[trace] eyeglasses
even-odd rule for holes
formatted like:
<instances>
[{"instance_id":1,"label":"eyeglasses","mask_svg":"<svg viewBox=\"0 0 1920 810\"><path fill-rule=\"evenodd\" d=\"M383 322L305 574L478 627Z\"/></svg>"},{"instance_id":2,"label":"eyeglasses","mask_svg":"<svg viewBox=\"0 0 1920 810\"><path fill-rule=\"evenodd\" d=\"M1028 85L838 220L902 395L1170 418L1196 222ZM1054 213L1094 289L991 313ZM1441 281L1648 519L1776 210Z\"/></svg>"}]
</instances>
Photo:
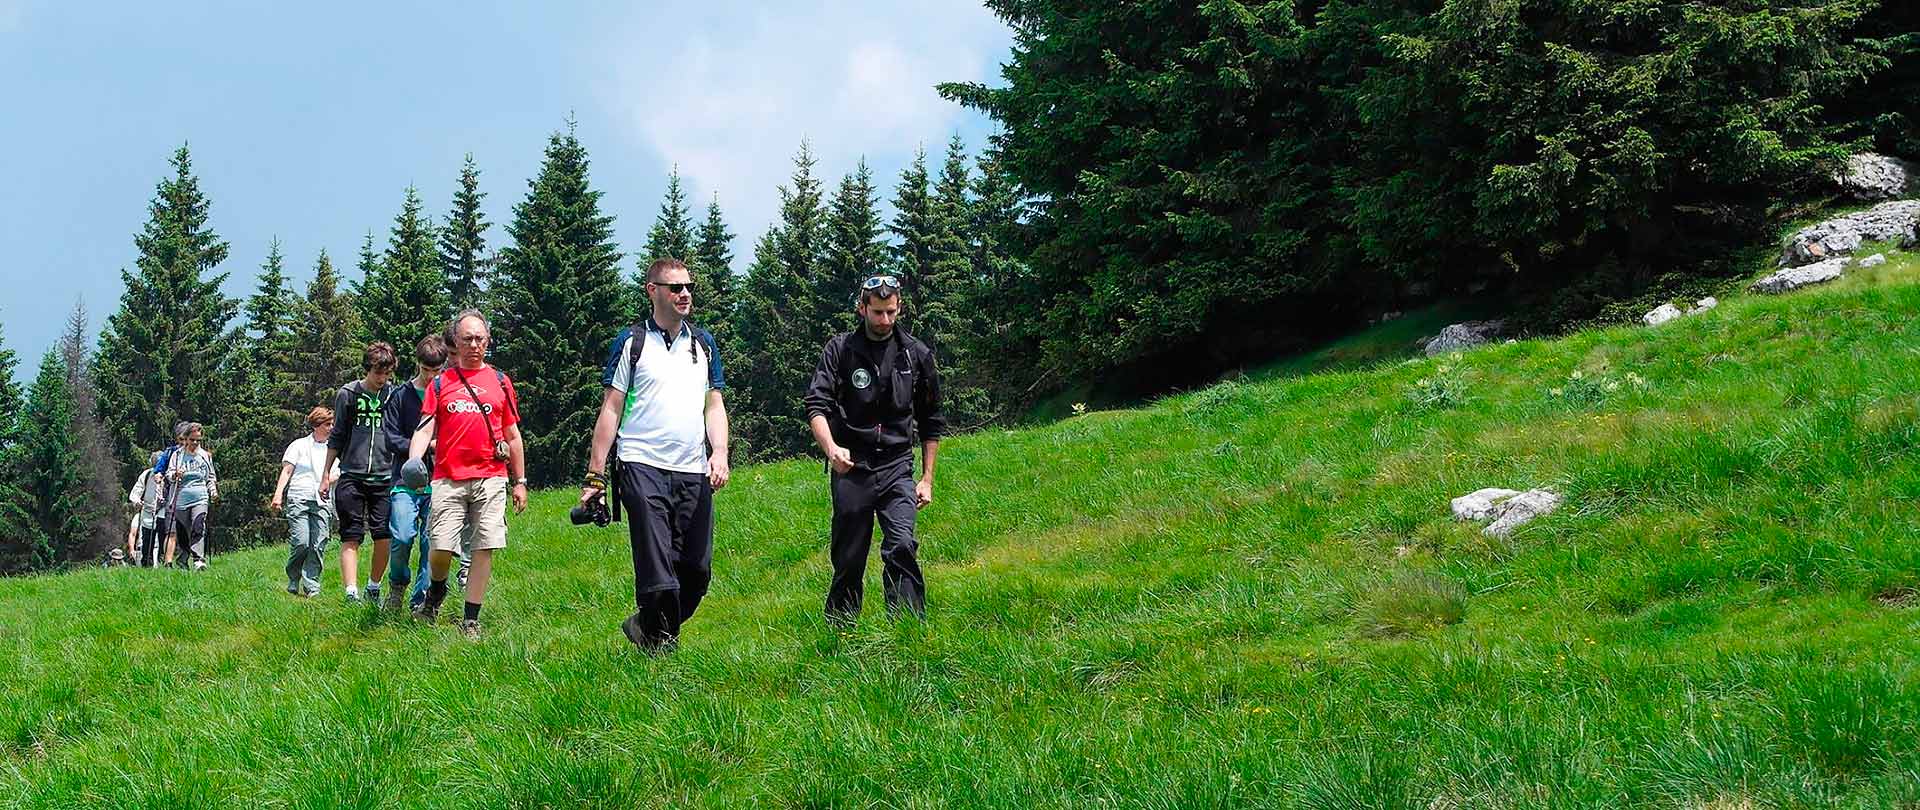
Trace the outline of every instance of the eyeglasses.
<instances>
[{"instance_id":1,"label":"eyeglasses","mask_svg":"<svg viewBox=\"0 0 1920 810\"><path fill-rule=\"evenodd\" d=\"M676 295L685 292L691 292L695 286L693 282L678 282L674 283L662 282L649 282L655 286L664 288Z\"/></svg>"},{"instance_id":2,"label":"eyeglasses","mask_svg":"<svg viewBox=\"0 0 1920 810\"><path fill-rule=\"evenodd\" d=\"M873 290L883 286L897 289L901 287L901 283L896 277L889 275L878 275L866 279L861 285L861 290Z\"/></svg>"}]
</instances>

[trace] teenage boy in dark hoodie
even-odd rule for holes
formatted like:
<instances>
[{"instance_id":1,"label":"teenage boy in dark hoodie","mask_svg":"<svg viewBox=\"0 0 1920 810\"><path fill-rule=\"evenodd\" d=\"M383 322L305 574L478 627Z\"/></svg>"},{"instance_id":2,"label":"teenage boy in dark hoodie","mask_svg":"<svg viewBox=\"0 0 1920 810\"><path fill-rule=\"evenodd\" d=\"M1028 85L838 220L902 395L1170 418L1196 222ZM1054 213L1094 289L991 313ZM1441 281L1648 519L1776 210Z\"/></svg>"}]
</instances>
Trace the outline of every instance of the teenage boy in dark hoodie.
<instances>
[{"instance_id":1,"label":"teenage boy in dark hoodie","mask_svg":"<svg viewBox=\"0 0 1920 810\"><path fill-rule=\"evenodd\" d=\"M345 384L337 391L333 406L336 419L323 469L331 470L336 460L340 463L340 478L334 498L339 517L342 575L347 601L355 603L363 601L357 586L359 548L364 537L371 535L375 545L366 587L366 600L377 605L388 559L391 534L389 522L390 496L396 464L382 433L389 400L397 396L404 386L389 383L398 363L393 347L384 341L368 344L363 353L364 379Z\"/></svg>"}]
</instances>

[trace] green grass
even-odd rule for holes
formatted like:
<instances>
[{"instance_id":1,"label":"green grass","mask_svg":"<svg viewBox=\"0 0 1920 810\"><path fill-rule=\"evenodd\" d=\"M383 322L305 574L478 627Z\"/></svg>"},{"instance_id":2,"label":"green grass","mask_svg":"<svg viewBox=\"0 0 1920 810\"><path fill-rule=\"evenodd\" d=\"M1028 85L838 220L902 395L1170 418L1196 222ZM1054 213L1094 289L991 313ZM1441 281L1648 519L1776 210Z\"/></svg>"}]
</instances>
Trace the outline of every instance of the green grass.
<instances>
[{"instance_id":1,"label":"green grass","mask_svg":"<svg viewBox=\"0 0 1920 810\"><path fill-rule=\"evenodd\" d=\"M671 658L637 656L616 629L632 600L624 534L565 525L568 492L540 492L501 556L482 644L339 605L335 580L322 601L297 601L280 592L278 550L221 555L210 572L91 571L0 582L0 807L707 807L1910 808L1920 802L1920 405L1920 260L1905 254L1884 268L1796 296L1733 298L1716 310L1653 329L1625 327L1482 348L1456 360L1370 358L1371 368L1236 381L1132 411L1100 412L1035 429L970 435L945 447L937 502L921 516L931 619L889 624L874 607L853 632L834 632L818 616L826 584L826 484L814 460L746 468L720 497L715 589ZM1484 486L1553 486L1569 498L1560 511L1498 540L1449 519L1447 499ZM1428 407L1407 393L1444 363L1465 394ZM1574 372L1646 381L1575 398L1550 394Z\"/></svg>"}]
</instances>

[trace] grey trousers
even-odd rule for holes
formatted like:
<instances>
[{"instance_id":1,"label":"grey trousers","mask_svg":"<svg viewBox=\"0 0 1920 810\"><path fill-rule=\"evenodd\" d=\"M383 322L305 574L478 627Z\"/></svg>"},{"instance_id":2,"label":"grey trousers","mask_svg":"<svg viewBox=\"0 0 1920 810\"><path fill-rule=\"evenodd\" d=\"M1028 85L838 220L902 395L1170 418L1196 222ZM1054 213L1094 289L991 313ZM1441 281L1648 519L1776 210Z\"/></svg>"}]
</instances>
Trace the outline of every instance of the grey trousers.
<instances>
[{"instance_id":1,"label":"grey trousers","mask_svg":"<svg viewBox=\"0 0 1920 810\"><path fill-rule=\"evenodd\" d=\"M289 501L284 508L289 531L289 552L286 568L289 592L299 591L309 595L320 593L324 557L329 536L331 519L330 511L317 500Z\"/></svg>"}]
</instances>

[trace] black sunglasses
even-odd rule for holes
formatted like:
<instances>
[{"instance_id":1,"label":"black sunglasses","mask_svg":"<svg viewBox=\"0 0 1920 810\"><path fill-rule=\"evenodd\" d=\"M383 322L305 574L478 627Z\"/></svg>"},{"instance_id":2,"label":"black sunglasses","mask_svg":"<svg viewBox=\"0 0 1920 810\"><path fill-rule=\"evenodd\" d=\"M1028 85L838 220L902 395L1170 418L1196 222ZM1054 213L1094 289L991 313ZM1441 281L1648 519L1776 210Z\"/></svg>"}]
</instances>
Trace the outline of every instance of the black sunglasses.
<instances>
[{"instance_id":1,"label":"black sunglasses","mask_svg":"<svg viewBox=\"0 0 1920 810\"><path fill-rule=\"evenodd\" d=\"M673 294L679 294L683 292L689 292L693 290L696 285L692 282L680 282L676 283L658 282L650 282L656 286L666 288Z\"/></svg>"}]
</instances>

